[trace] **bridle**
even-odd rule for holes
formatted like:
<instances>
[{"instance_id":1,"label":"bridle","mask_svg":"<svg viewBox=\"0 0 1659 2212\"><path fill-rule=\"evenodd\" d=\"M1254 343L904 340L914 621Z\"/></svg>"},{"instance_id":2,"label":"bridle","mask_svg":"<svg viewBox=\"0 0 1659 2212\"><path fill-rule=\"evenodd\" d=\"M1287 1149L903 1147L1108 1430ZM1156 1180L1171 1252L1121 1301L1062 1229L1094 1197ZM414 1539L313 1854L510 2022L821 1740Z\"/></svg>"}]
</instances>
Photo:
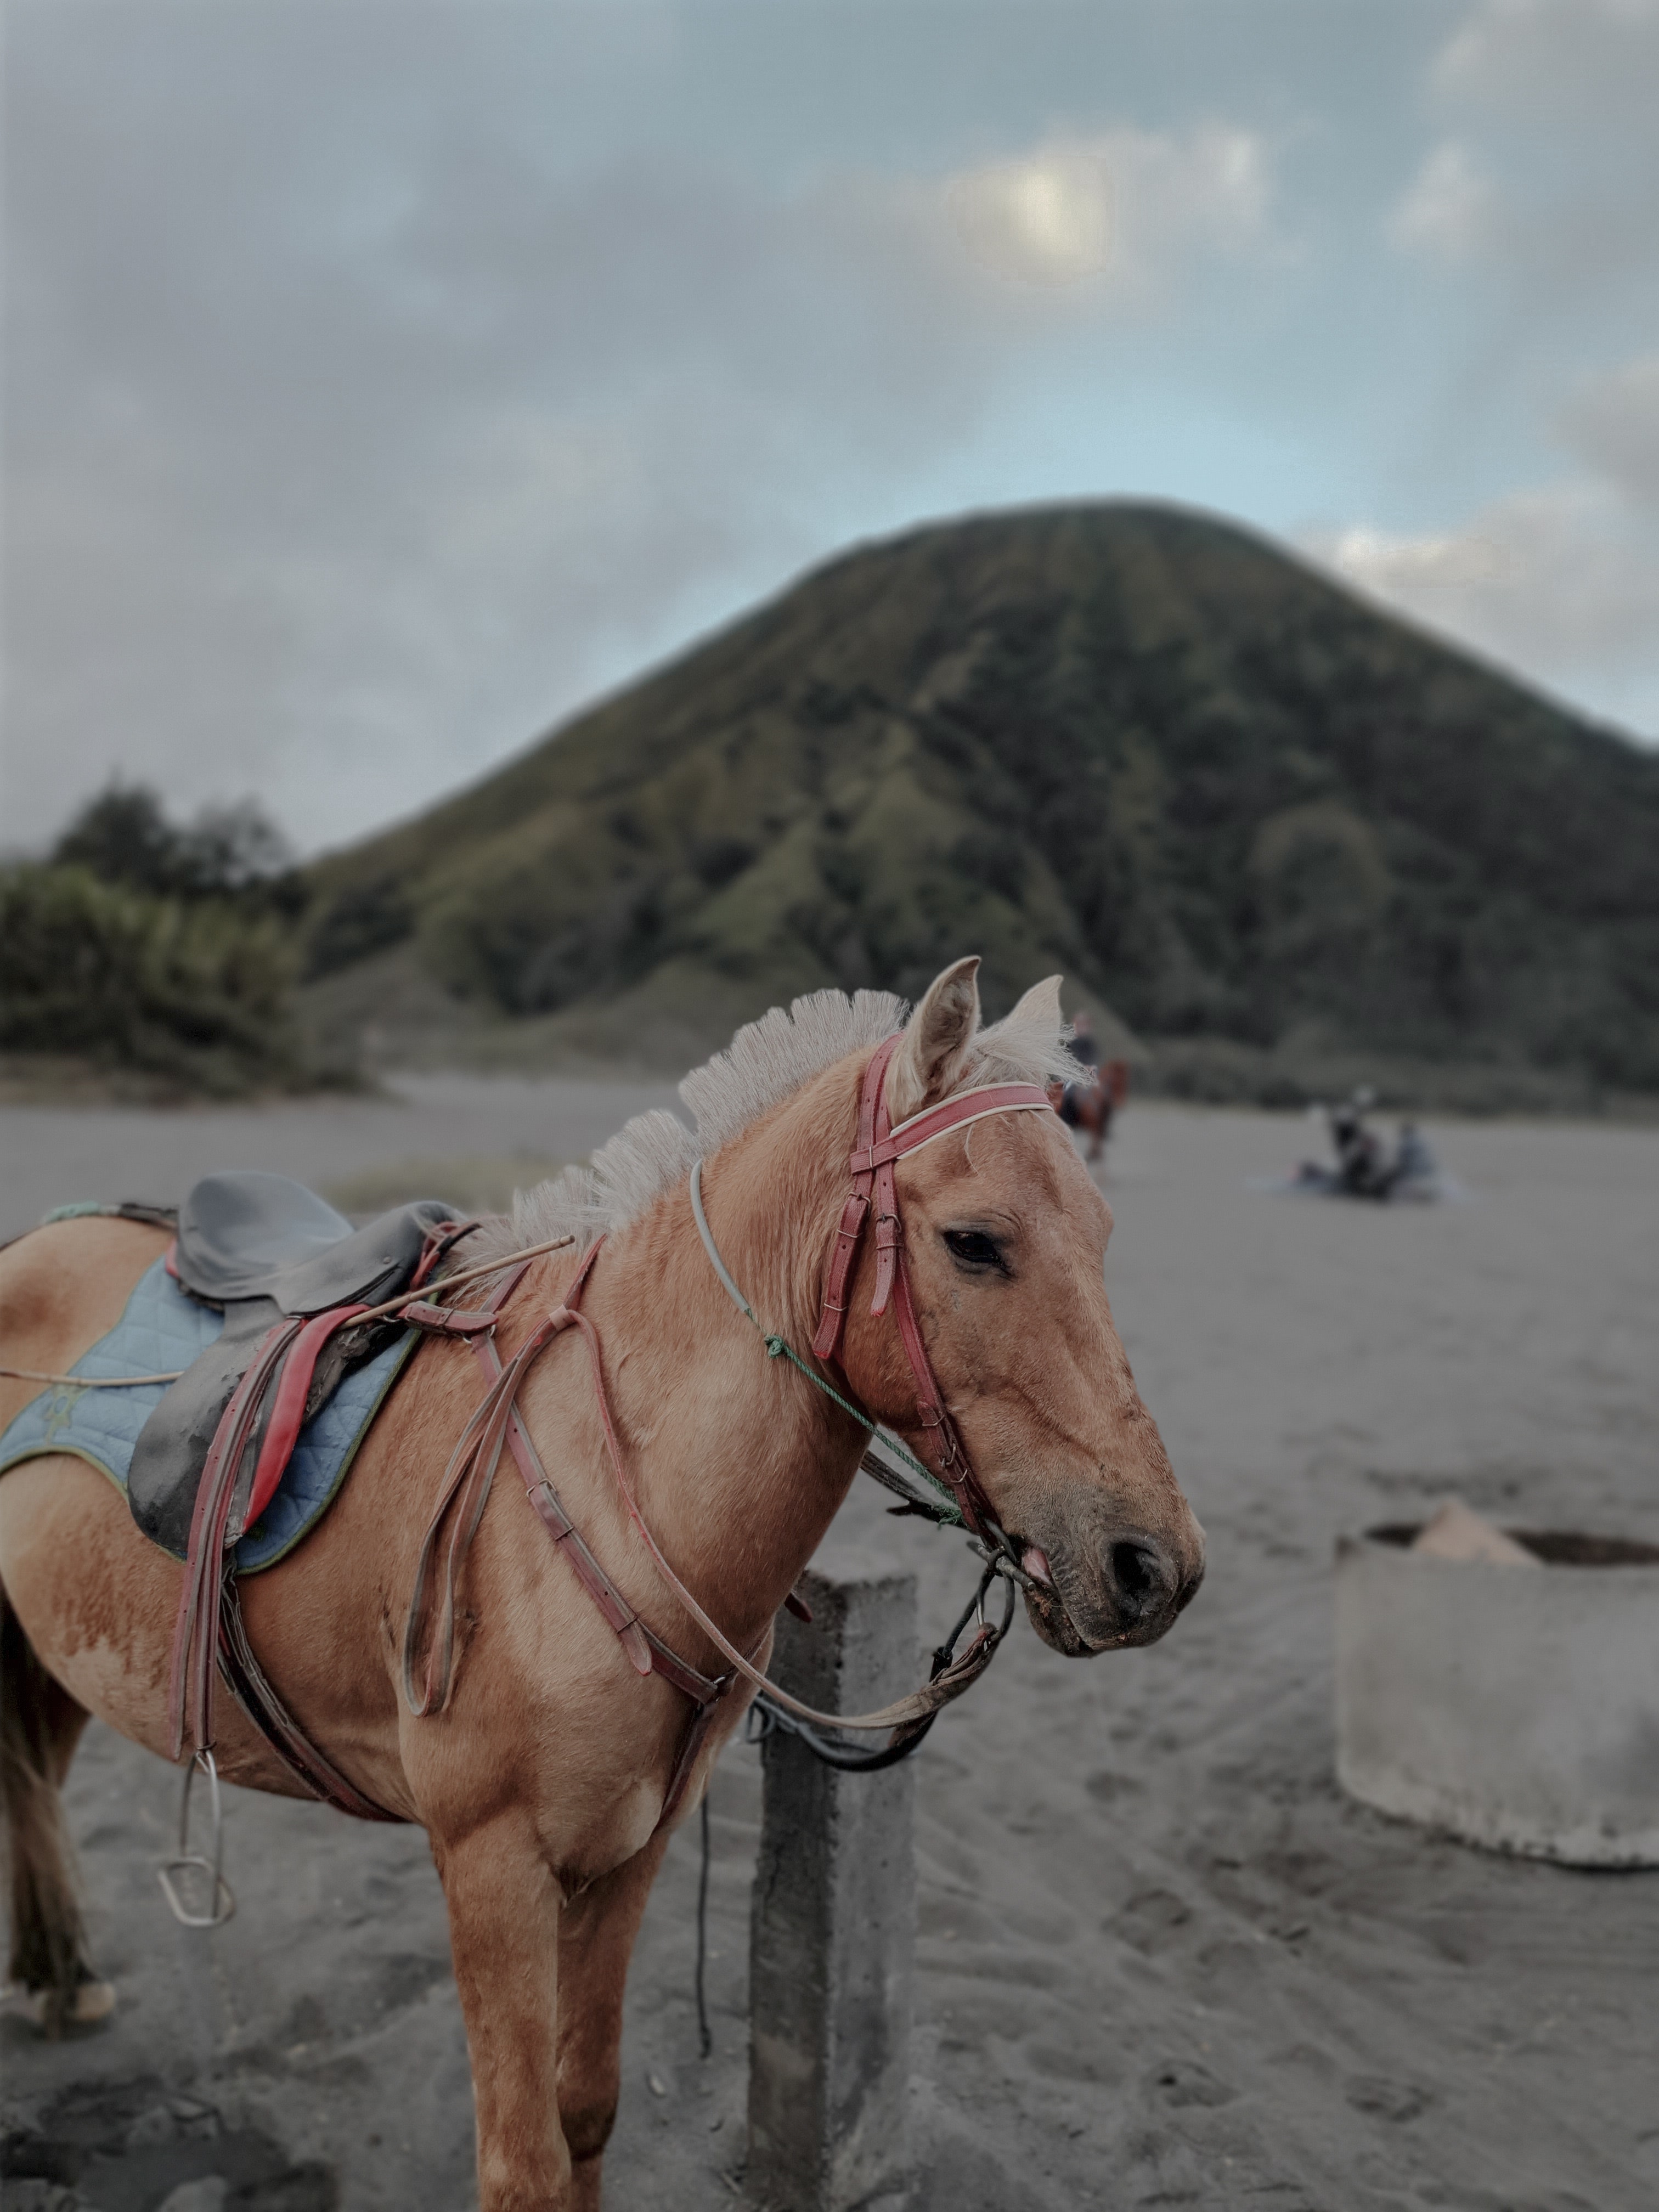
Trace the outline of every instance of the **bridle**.
<instances>
[{"instance_id":1,"label":"bridle","mask_svg":"<svg viewBox=\"0 0 1659 2212\"><path fill-rule=\"evenodd\" d=\"M1007 1083L982 1085L961 1092L892 1127L885 1096L888 1073L903 1032L886 1039L869 1061L862 1085L857 1138L849 1162L853 1187L844 1204L826 1276L820 1320L811 1347L817 1358L839 1365L851 1276L873 1204L875 1210L876 1279L870 1312L878 1317L890 1307L916 1389L918 1424L937 1462L933 1474L954 1493L964 1525L989 1551L1010 1554L1012 1548L975 1471L938 1383L915 1308L896 1187L895 1164L948 1132L998 1113L1054 1110L1047 1090L1033 1084Z\"/></svg>"},{"instance_id":2,"label":"bridle","mask_svg":"<svg viewBox=\"0 0 1659 2212\"><path fill-rule=\"evenodd\" d=\"M976 1599L935 1660L930 1681L872 1714L823 1713L781 1691L713 1620L665 1558L635 1501L609 1403L599 1335L580 1304L601 1245L591 1248L559 1305L542 1319L505 1364L494 1353L495 1323L511 1286L475 1313L416 1305L404 1316L419 1326L471 1338L493 1380L456 1448L422 1547L404 1632L404 1698L416 1717L444 1710L452 1687L456 1593L460 1566L480 1519L504 1445L519 1462L532 1502L641 1672L660 1672L693 1701L696 1719L682 1746L662 1817L672 1816L713 1708L740 1676L763 1694L771 1712L823 1729L894 1732L893 1753L918 1738L937 1711L976 1681L999 1646L1012 1616L1013 1586L1027 1580L978 1479L933 1375L911 1294L894 1165L939 1135L995 1113L1053 1110L1046 1091L1033 1084L985 1085L890 1127L884 1085L902 1033L883 1042L863 1077L856 1139L848 1163L852 1182L830 1256L814 1352L838 1367L850 1278L872 1205L876 1214L876 1285L872 1312L892 1309L916 1387L918 1422L938 1465L911 1464L945 1501L936 1509L900 1482L892 1482L913 1509L966 1528L987 1564ZM729 1666L729 1674L708 1677L682 1660L621 1600L574 1528L516 1411L518 1392L530 1365L555 1338L570 1331L584 1338L605 1450L628 1514L665 1584ZM786 1357L811 1382L873 1433L876 1419L808 1364L781 1336L768 1333L719 1255L702 1204L700 1162L690 1180L690 1203L706 1251L728 1294L763 1334L769 1354ZM1000 1628L985 1619L984 1595L999 1576L1007 1580L1009 1604ZM966 1649L953 1650L971 1617L980 1624ZM441 1529L457 1508L439 1573Z\"/></svg>"}]
</instances>

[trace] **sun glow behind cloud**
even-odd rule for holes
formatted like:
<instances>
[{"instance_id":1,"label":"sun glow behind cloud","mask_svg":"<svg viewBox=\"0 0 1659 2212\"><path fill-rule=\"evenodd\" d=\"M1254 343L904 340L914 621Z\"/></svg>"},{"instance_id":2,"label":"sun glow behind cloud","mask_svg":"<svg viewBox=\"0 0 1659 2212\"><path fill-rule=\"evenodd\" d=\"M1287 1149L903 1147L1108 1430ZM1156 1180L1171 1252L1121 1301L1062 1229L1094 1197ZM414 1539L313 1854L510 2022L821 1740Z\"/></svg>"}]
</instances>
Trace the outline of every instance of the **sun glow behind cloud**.
<instances>
[{"instance_id":1,"label":"sun glow behind cloud","mask_svg":"<svg viewBox=\"0 0 1659 2212\"><path fill-rule=\"evenodd\" d=\"M1170 264L1195 246L1240 250L1262 235L1268 207L1268 162L1265 147L1256 134L1223 124L1209 124L1183 133L1160 133L1125 127L1084 141L1048 144L1024 157L964 170L946 181L945 201L958 235L972 259L999 277L1029 284L1070 285L1094 278L1115 279L1120 285L1154 286L1170 273Z\"/></svg>"},{"instance_id":2,"label":"sun glow behind cloud","mask_svg":"<svg viewBox=\"0 0 1659 2212\"><path fill-rule=\"evenodd\" d=\"M1104 272L1111 264L1115 243L1113 171L1109 161L1100 153L1079 150L992 165L951 179L945 198L956 228L972 258L998 276L1033 283L1070 283Z\"/></svg>"}]
</instances>

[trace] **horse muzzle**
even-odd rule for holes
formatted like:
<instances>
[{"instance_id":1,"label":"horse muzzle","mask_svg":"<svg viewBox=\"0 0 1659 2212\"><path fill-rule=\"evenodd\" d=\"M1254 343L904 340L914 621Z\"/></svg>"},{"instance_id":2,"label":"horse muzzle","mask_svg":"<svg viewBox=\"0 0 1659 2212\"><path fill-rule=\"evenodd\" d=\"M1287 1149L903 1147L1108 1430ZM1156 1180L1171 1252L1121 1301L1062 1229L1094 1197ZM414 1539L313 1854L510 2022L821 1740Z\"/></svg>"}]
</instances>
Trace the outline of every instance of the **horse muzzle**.
<instances>
[{"instance_id":1,"label":"horse muzzle","mask_svg":"<svg viewBox=\"0 0 1659 2212\"><path fill-rule=\"evenodd\" d=\"M1108 1531L1085 1548L1024 1547L1027 1614L1040 1638L1052 1648L1071 1657L1147 1644L1160 1639L1195 1595L1206 1571L1202 1534L1193 1521L1189 1540L1178 1546L1143 1532Z\"/></svg>"}]
</instances>

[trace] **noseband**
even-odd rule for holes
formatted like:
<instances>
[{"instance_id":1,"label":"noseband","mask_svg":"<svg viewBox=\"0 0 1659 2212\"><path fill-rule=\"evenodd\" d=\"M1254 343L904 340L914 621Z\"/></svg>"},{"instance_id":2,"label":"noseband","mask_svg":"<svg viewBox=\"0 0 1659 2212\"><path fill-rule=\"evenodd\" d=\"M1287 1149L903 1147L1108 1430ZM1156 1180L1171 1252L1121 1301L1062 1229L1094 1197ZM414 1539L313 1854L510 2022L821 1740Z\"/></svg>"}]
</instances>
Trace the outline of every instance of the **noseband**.
<instances>
[{"instance_id":1,"label":"noseband","mask_svg":"<svg viewBox=\"0 0 1659 2212\"><path fill-rule=\"evenodd\" d=\"M951 1130L1001 1112L1053 1111L1048 1092L1037 1085L1017 1083L983 1085L958 1094L891 1127L885 1088L891 1062L903 1032L885 1040L868 1063L861 1091L857 1138L849 1161L853 1188L846 1200L827 1268L820 1320L811 1347L817 1357L839 1368L850 1279L873 1206L875 1215L876 1278L871 1312L878 1317L890 1308L915 1385L918 1421L935 1474L953 1493L966 1528L992 1551L1006 1551L1009 1546L939 1389L915 1313L895 1175L896 1164Z\"/></svg>"}]
</instances>

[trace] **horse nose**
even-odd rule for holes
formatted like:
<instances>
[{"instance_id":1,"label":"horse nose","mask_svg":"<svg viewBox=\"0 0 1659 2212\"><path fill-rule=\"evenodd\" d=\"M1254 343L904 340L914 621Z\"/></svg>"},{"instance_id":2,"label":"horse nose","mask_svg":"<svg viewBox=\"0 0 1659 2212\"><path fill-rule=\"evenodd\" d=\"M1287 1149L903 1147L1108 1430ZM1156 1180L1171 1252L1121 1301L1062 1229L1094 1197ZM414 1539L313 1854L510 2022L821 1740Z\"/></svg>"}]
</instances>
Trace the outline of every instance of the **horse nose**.
<instances>
[{"instance_id":1,"label":"horse nose","mask_svg":"<svg viewBox=\"0 0 1659 2212\"><path fill-rule=\"evenodd\" d=\"M1117 1539L1109 1547L1106 1561L1106 1581L1122 1631L1130 1632L1167 1624L1190 1601L1202 1579L1204 1569L1201 1552L1194 1563L1177 1559L1173 1551L1152 1538L1139 1535Z\"/></svg>"},{"instance_id":2,"label":"horse nose","mask_svg":"<svg viewBox=\"0 0 1659 2212\"><path fill-rule=\"evenodd\" d=\"M1117 1540L1110 1545L1107 1560L1107 1579L1115 1606L1125 1629L1138 1626L1156 1612L1168 1608L1173 1597L1177 1579L1172 1561L1161 1546L1148 1538L1138 1537Z\"/></svg>"}]
</instances>

